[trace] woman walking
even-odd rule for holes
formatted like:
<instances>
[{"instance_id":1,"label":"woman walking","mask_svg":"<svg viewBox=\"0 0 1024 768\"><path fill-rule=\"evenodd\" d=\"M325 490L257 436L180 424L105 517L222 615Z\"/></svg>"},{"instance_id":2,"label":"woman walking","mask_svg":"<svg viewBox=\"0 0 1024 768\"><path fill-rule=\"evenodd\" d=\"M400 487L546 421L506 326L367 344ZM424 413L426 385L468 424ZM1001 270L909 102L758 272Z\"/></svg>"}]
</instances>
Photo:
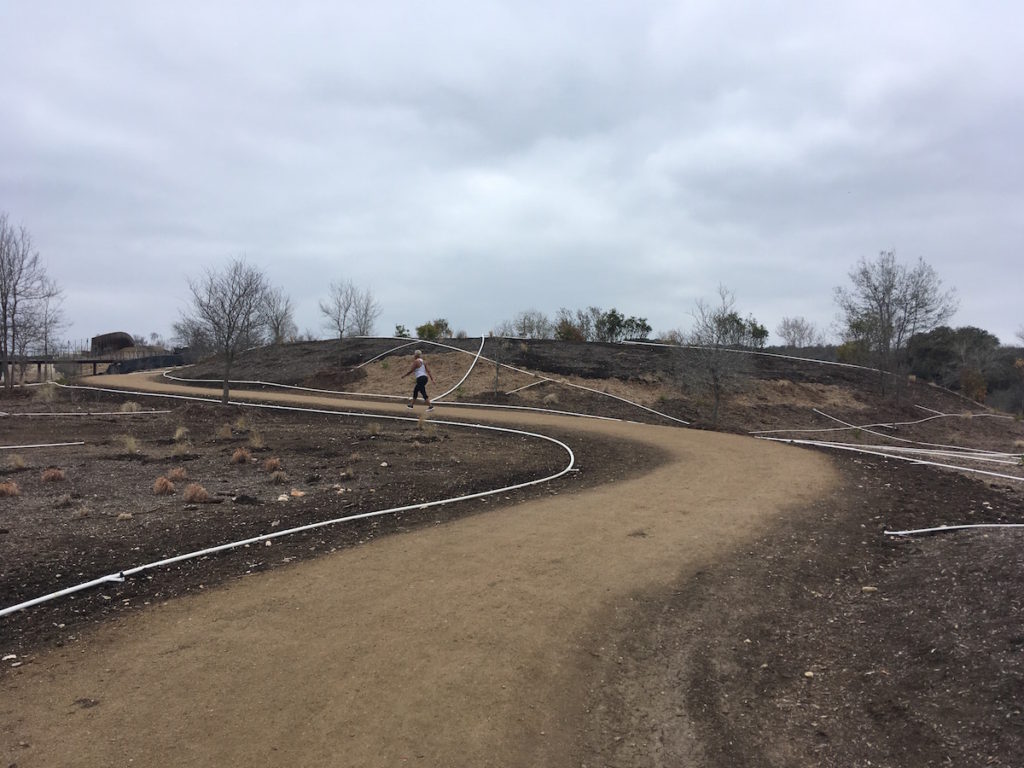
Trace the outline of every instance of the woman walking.
<instances>
[{"instance_id":1,"label":"woman walking","mask_svg":"<svg viewBox=\"0 0 1024 768\"><path fill-rule=\"evenodd\" d=\"M412 410L416 400L417 394L422 394L424 400L427 406L427 411L432 411L434 408L429 399L426 392L426 385L428 381L433 382L433 377L428 365L423 358L420 350L415 350L411 368L403 375L403 378L411 374L415 375L416 383L411 400L406 406Z\"/></svg>"}]
</instances>

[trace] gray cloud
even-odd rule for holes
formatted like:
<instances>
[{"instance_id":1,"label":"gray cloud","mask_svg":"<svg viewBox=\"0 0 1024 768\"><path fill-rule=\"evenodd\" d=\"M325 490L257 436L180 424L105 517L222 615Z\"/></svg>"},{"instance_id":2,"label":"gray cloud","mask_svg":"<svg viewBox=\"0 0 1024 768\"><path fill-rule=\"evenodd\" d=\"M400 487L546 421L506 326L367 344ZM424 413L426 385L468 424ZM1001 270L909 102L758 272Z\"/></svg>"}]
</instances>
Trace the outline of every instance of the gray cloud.
<instances>
[{"instance_id":1,"label":"gray cloud","mask_svg":"<svg viewBox=\"0 0 1024 768\"><path fill-rule=\"evenodd\" d=\"M5 98L0 108L0 207L29 228L52 274L64 287L76 338L116 329L167 333L187 299L186 279L239 254L258 264L294 298L301 328L319 329L316 306L331 279L345 278L372 289L385 307L379 332L441 316L474 335L523 310L598 305L646 316L658 331L688 325L693 302L723 283L735 289L741 309L773 328L783 315L804 315L824 326L833 318L832 292L858 258L891 248L908 260L925 257L963 299L955 323L981 325L1008 341L1020 323L1022 165L1017 145L1024 121L1018 10L1003 3L849 3L813 9L790 4L704 3L383 3L375 7L328 3L82 4L45 1L8 8L0 43Z\"/></svg>"}]
</instances>

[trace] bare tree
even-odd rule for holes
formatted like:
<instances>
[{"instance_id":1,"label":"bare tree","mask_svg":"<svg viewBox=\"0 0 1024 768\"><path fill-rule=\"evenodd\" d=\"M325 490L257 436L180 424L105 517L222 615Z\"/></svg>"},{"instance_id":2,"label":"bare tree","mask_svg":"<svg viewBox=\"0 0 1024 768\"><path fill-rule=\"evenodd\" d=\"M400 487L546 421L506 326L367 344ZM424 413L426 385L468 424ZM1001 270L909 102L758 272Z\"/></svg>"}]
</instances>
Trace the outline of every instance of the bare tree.
<instances>
[{"instance_id":1,"label":"bare tree","mask_svg":"<svg viewBox=\"0 0 1024 768\"><path fill-rule=\"evenodd\" d=\"M262 343L265 327L264 307L266 302L267 285L263 272L240 259L233 259L223 271L208 270L199 281L188 280L192 296L191 313L183 316L181 323L174 326L195 337L207 341L221 357L223 365L222 402L226 404L229 398L229 384L231 368L238 353L247 348Z\"/></svg>"},{"instance_id":2,"label":"bare tree","mask_svg":"<svg viewBox=\"0 0 1024 768\"><path fill-rule=\"evenodd\" d=\"M294 308L290 297L280 288L268 288L264 298L263 312L271 343L279 345L295 337L297 333L297 326L294 320Z\"/></svg>"},{"instance_id":3,"label":"bare tree","mask_svg":"<svg viewBox=\"0 0 1024 768\"><path fill-rule=\"evenodd\" d=\"M5 388L13 388L13 356L19 349L24 351L34 335L44 332L51 333L57 329L60 291L52 280L48 279L38 254L33 249L30 235L24 226L16 227L10 224L6 213L0 213L0 371L3 375Z\"/></svg>"},{"instance_id":4,"label":"bare tree","mask_svg":"<svg viewBox=\"0 0 1024 768\"><path fill-rule=\"evenodd\" d=\"M320 312L325 316L324 326L336 333L339 339L343 338L348 331L352 316L358 297L358 290L351 281L343 280L330 283L328 299L319 301Z\"/></svg>"},{"instance_id":5,"label":"bare tree","mask_svg":"<svg viewBox=\"0 0 1024 768\"><path fill-rule=\"evenodd\" d=\"M369 289L355 291L355 300L352 308L351 329L351 335L360 336L373 336L375 322L382 313L382 308Z\"/></svg>"},{"instance_id":6,"label":"bare tree","mask_svg":"<svg viewBox=\"0 0 1024 768\"><path fill-rule=\"evenodd\" d=\"M500 331L499 335L505 337L512 337L528 339L546 339L552 337L553 327L546 314L536 309L530 309L517 313L511 321L505 321L497 326L496 330Z\"/></svg>"},{"instance_id":7,"label":"bare tree","mask_svg":"<svg viewBox=\"0 0 1024 768\"><path fill-rule=\"evenodd\" d=\"M724 394L735 386L739 375L745 368L748 362L747 356L735 350L742 342L746 325L735 310L735 299L733 293L721 284L718 289L718 302L713 305L701 299L696 302L693 315L694 325L686 339L693 347L697 364L696 371L713 400L712 425L716 427Z\"/></svg>"},{"instance_id":8,"label":"bare tree","mask_svg":"<svg viewBox=\"0 0 1024 768\"><path fill-rule=\"evenodd\" d=\"M784 317L779 324L775 332L782 340L785 347L798 348L823 345L824 341L824 334L810 321L802 317Z\"/></svg>"},{"instance_id":9,"label":"bare tree","mask_svg":"<svg viewBox=\"0 0 1024 768\"><path fill-rule=\"evenodd\" d=\"M1017 330L1016 335L1017 339L1023 343L1024 343L1024 326L1023 326Z\"/></svg>"},{"instance_id":10,"label":"bare tree","mask_svg":"<svg viewBox=\"0 0 1024 768\"><path fill-rule=\"evenodd\" d=\"M855 340L865 344L881 372L897 373L906 366L906 343L914 334L927 332L940 325L955 312L957 304L954 291L942 291L941 282L933 268L920 259L912 269L897 262L893 251L882 251L874 262L862 259L850 273L851 287L836 287L835 295L843 316L844 330L848 340Z\"/></svg>"}]
</instances>

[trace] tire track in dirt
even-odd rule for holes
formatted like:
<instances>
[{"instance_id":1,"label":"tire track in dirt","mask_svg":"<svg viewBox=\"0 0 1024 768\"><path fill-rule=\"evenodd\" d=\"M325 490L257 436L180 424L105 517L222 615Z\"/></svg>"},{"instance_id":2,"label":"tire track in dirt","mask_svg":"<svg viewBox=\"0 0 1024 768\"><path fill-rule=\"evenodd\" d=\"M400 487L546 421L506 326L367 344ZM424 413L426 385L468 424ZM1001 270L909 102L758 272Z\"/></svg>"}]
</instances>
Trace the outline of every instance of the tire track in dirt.
<instances>
[{"instance_id":1,"label":"tire track in dirt","mask_svg":"<svg viewBox=\"0 0 1024 768\"><path fill-rule=\"evenodd\" d=\"M737 436L644 425L459 408L456 418L542 429L553 426L655 444L670 460L641 477L507 507L240 580L209 593L167 603L100 628L75 647L44 654L4 682L5 709L18 713L2 758L20 767L137 765L466 766L572 766L586 717L582 702L609 637L600 622L632 593L685 579L780 517L826 492L836 479L825 457ZM405 414L403 406L237 391L234 397ZM107 376L104 385L187 392L147 378ZM434 415L449 418L442 405Z\"/></svg>"}]
</instances>

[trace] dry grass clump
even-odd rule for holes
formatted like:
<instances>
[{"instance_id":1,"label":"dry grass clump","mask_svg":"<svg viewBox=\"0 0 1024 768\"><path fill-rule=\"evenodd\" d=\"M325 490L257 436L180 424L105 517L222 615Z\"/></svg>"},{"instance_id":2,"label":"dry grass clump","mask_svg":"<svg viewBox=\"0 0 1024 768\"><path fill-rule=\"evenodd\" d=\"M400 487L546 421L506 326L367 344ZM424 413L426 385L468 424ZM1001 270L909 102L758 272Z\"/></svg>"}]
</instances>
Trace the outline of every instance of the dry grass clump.
<instances>
[{"instance_id":1,"label":"dry grass clump","mask_svg":"<svg viewBox=\"0 0 1024 768\"><path fill-rule=\"evenodd\" d=\"M132 401L128 401L121 404L119 408L119 412L124 413L137 413L142 411L142 408L138 402Z\"/></svg>"},{"instance_id":2,"label":"dry grass clump","mask_svg":"<svg viewBox=\"0 0 1024 768\"><path fill-rule=\"evenodd\" d=\"M57 386L52 383L47 383L34 389L33 399L44 404L51 404L55 402L58 396Z\"/></svg>"},{"instance_id":3,"label":"dry grass clump","mask_svg":"<svg viewBox=\"0 0 1024 768\"><path fill-rule=\"evenodd\" d=\"M180 482L185 480L188 475L187 470L183 467L175 467L167 473L167 478L173 482Z\"/></svg>"},{"instance_id":4,"label":"dry grass clump","mask_svg":"<svg viewBox=\"0 0 1024 768\"><path fill-rule=\"evenodd\" d=\"M189 503L204 503L209 501L211 497L204 487L197 483L190 483L185 489L183 493L184 500Z\"/></svg>"},{"instance_id":5,"label":"dry grass clump","mask_svg":"<svg viewBox=\"0 0 1024 768\"><path fill-rule=\"evenodd\" d=\"M381 424L377 422L371 422L367 428L367 433L372 436L378 436L382 433L383 429Z\"/></svg>"},{"instance_id":6,"label":"dry grass clump","mask_svg":"<svg viewBox=\"0 0 1024 768\"><path fill-rule=\"evenodd\" d=\"M187 427L183 426L178 426L176 430L173 438L175 442L179 442L188 441L191 435L190 431Z\"/></svg>"},{"instance_id":7,"label":"dry grass clump","mask_svg":"<svg viewBox=\"0 0 1024 768\"><path fill-rule=\"evenodd\" d=\"M44 470L41 478L43 482L57 482L64 481L66 477L65 473L61 468L51 467Z\"/></svg>"},{"instance_id":8,"label":"dry grass clump","mask_svg":"<svg viewBox=\"0 0 1024 768\"><path fill-rule=\"evenodd\" d=\"M239 447L233 453L230 461L234 464L244 464L250 462L252 459L252 454L247 448Z\"/></svg>"},{"instance_id":9,"label":"dry grass clump","mask_svg":"<svg viewBox=\"0 0 1024 768\"><path fill-rule=\"evenodd\" d=\"M232 439L233 433L231 425L226 423L219 428L215 434L215 437L219 439Z\"/></svg>"},{"instance_id":10,"label":"dry grass clump","mask_svg":"<svg viewBox=\"0 0 1024 768\"><path fill-rule=\"evenodd\" d=\"M15 497L20 496L20 488L14 481L9 480L4 482L0 483L0 497Z\"/></svg>"},{"instance_id":11,"label":"dry grass clump","mask_svg":"<svg viewBox=\"0 0 1024 768\"><path fill-rule=\"evenodd\" d=\"M265 448L265 442L261 433L255 430L250 432L248 443L249 447L255 450L259 450Z\"/></svg>"},{"instance_id":12,"label":"dry grass clump","mask_svg":"<svg viewBox=\"0 0 1024 768\"><path fill-rule=\"evenodd\" d=\"M169 495L175 493L175 487L173 482L166 477L162 476L157 478L154 483L153 490L154 494L159 495Z\"/></svg>"},{"instance_id":13,"label":"dry grass clump","mask_svg":"<svg viewBox=\"0 0 1024 768\"><path fill-rule=\"evenodd\" d=\"M1018 451L1024 451L1024 440L1017 439L1019 440L1015 440L1013 446Z\"/></svg>"},{"instance_id":14,"label":"dry grass clump","mask_svg":"<svg viewBox=\"0 0 1024 768\"><path fill-rule=\"evenodd\" d=\"M12 454L8 459L8 467L13 471L21 471L27 469L27 464L24 458L18 454Z\"/></svg>"},{"instance_id":15,"label":"dry grass clump","mask_svg":"<svg viewBox=\"0 0 1024 768\"><path fill-rule=\"evenodd\" d=\"M249 429L250 425L249 421L245 415L239 415L234 422L234 426L238 431L243 432Z\"/></svg>"},{"instance_id":16,"label":"dry grass clump","mask_svg":"<svg viewBox=\"0 0 1024 768\"><path fill-rule=\"evenodd\" d=\"M263 463L263 469L267 472L274 472L280 470L282 465L280 459L277 457L272 457L267 459Z\"/></svg>"},{"instance_id":17,"label":"dry grass clump","mask_svg":"<svg viewBox=\"0 0 1024 768\"><path fill-rule=\"evenodd\" d=\"M129 435L122 435L119 439L123 448L126 453L133 454L138 453L140 449L139 441L133 436Z\"/></svg>"},{"instance_id":18,"label":"dry grass clump","mask_svg":"<svg viewBox=\"0 0 1024 768\"><path fill-rule=\"evenodd\" d=\"M544 405L555 405L559 403L558 395L555 393L549 393L543 397L542 401Z\"/></svg>"},{"instance_id":19,"label":"dry grass clump","mask_svg":"<svg viewBox=\"0 0 1024 768\"><path fill-rule=\"evenodd\" d=\"M272 483L277 484L284 484L288 482L288 477L286 473L280 470L274 472L270 475L270 479Z\"/></svg>"},{"instance_id":20,"label":"dry grass clump","mask_svg":"<svg viewBox=\"0 0 1024 768\"><path fill-rule=\"evenodd\" d=\"M191 442L186 440L184 441L176 442L172 450L172 455L176 457L188 456L192 454L194 450Z\"/></svg>"}]
</instances>

